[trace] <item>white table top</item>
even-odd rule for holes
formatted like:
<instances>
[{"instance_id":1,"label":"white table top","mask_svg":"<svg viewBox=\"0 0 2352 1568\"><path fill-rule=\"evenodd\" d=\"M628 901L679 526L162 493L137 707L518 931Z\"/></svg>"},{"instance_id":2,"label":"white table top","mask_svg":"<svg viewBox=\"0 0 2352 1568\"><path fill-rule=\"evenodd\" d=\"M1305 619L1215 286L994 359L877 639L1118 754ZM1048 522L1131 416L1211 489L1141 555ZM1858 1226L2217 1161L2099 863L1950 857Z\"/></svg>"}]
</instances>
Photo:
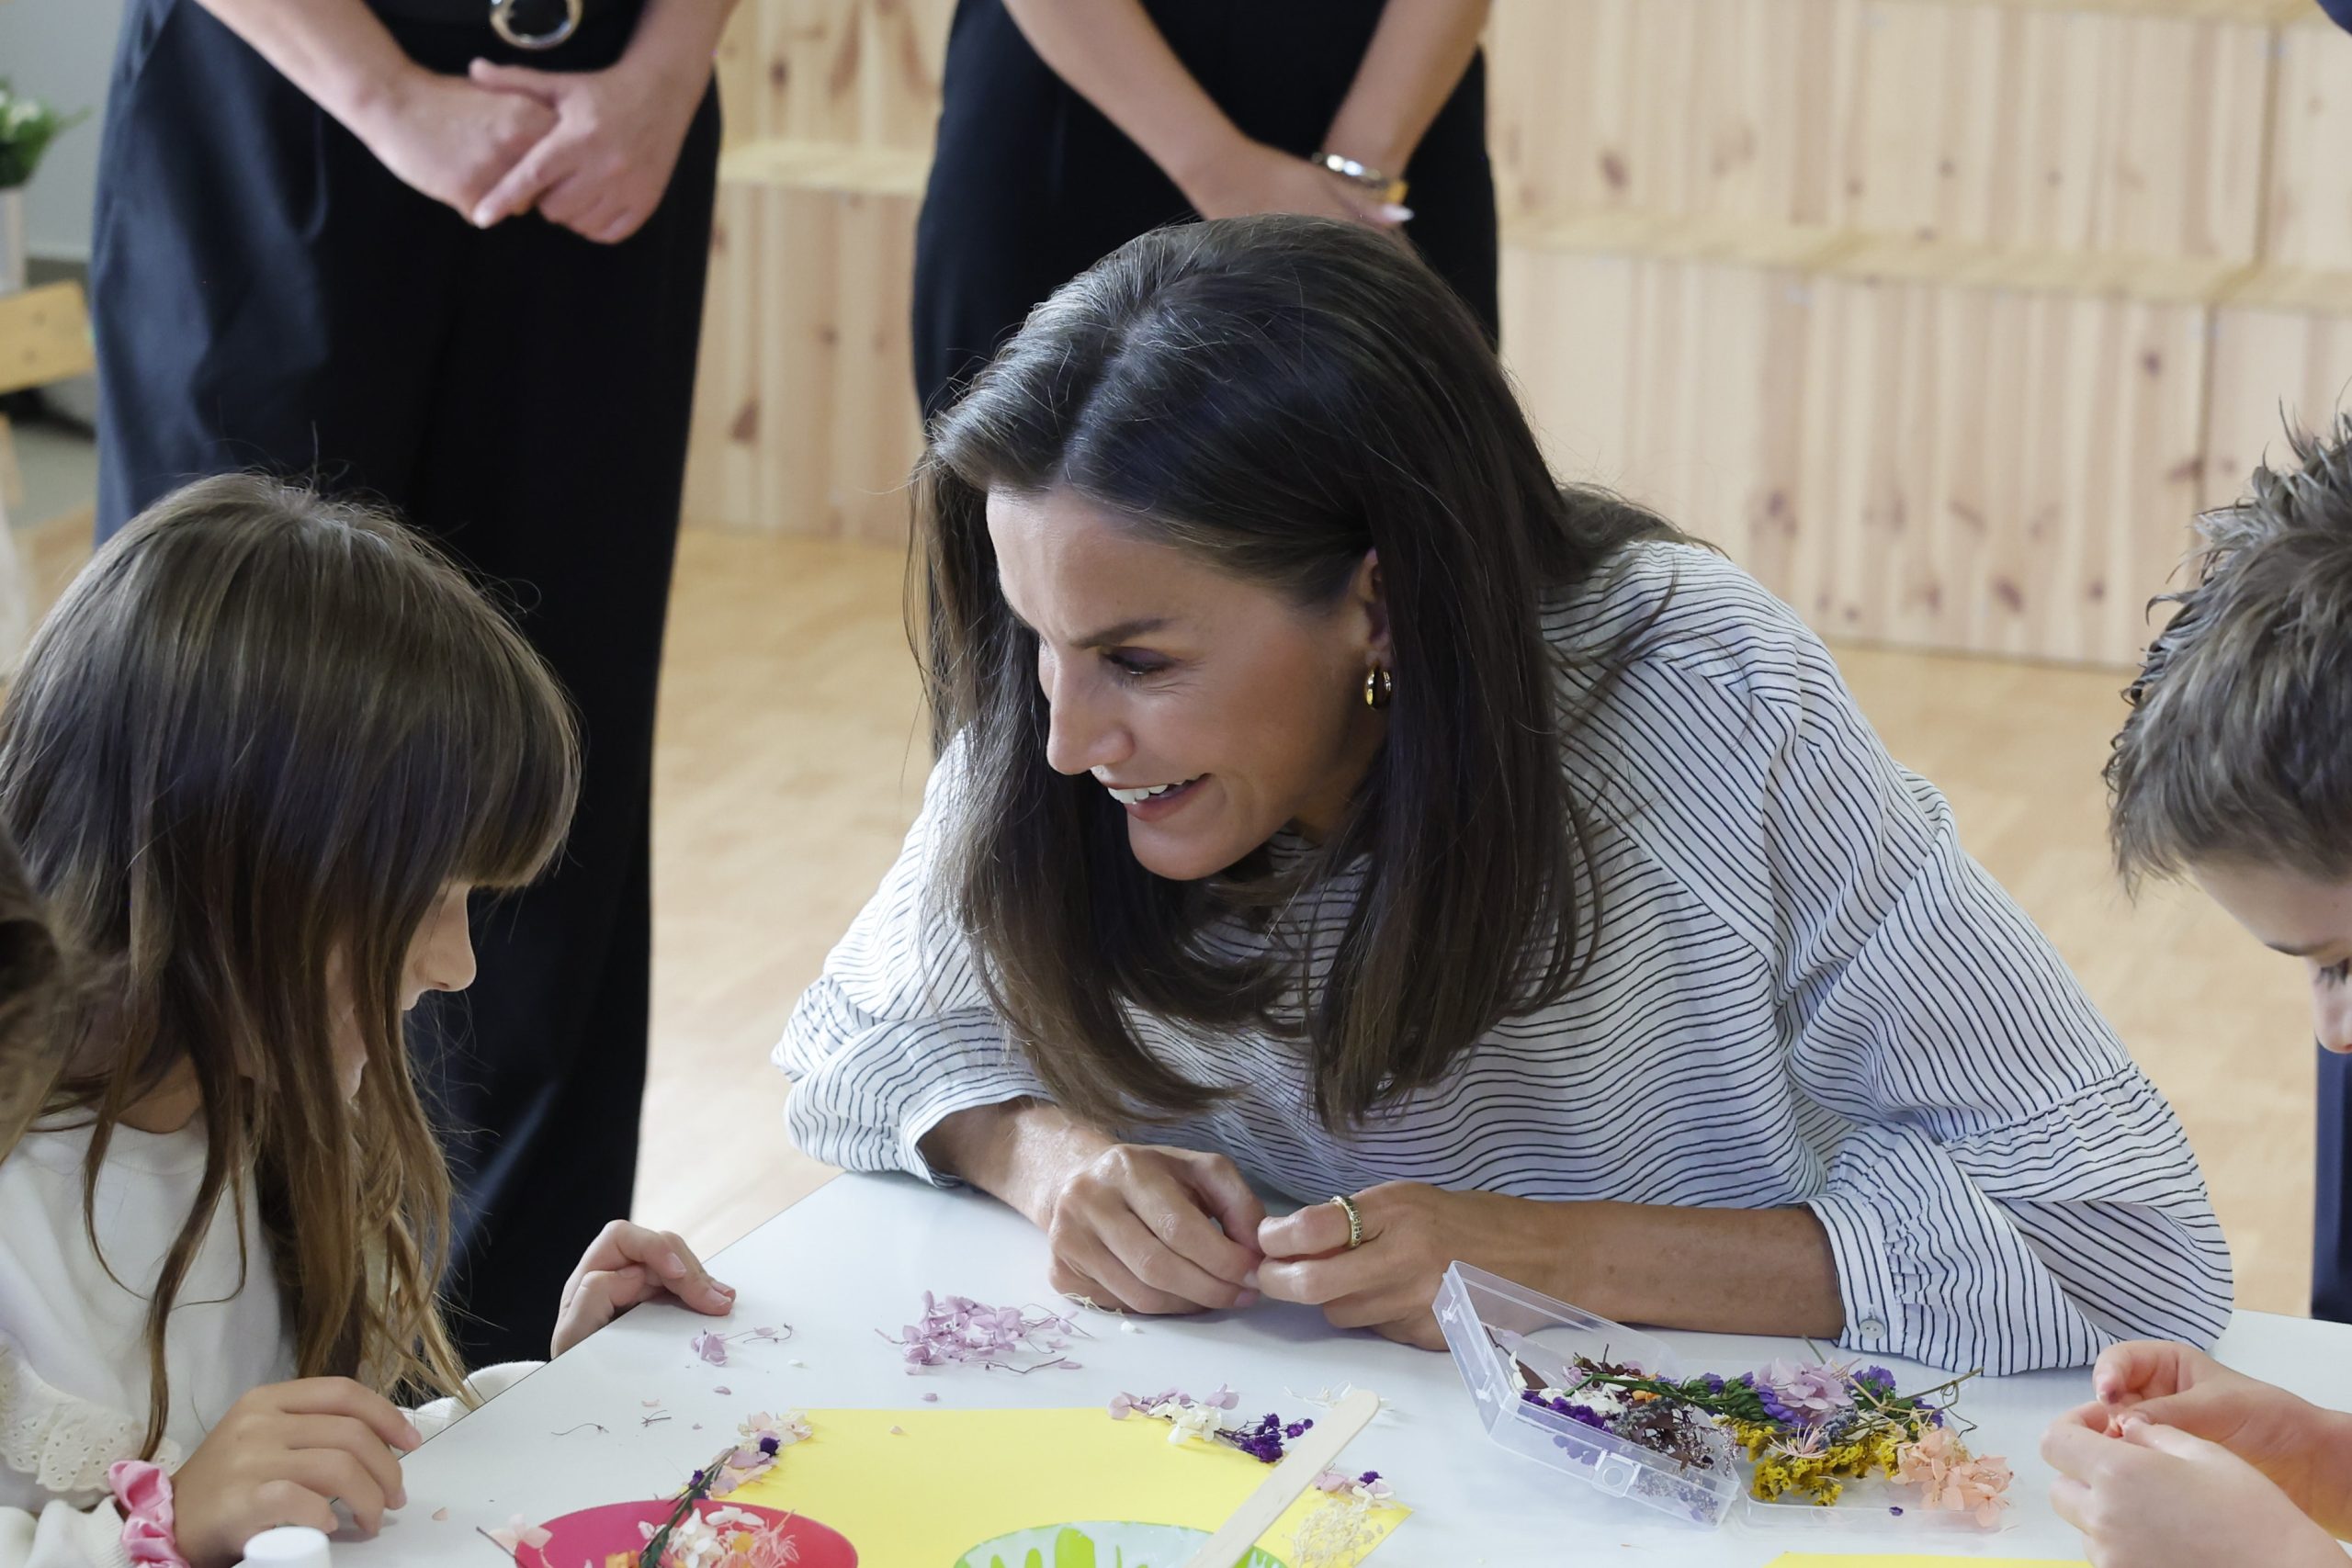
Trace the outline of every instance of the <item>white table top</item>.
<instances>
[{"instance_id":1,"label":"white table top","mask_svg":"<svg viewBox=\"0 0 2352 1568\"><path fill-rule=\"evenodd\" d=\"M1415 1513L1371 1560L1381 1568L1563 1562L1570 1546L1607 1549L1610 1562L1757 1568L1784 1551L1905 1551L2001 1558L2079 1558L2078 1538L2052 1514L2036 1439L2049 1418L2089 1397L2086 1373L2049 1373L1971 1382L1962 1400L1979 1451L2004 1454L2015 1468L2013 1527L1994 1534L1922 1529L1860 1509L1831 1529L1729 1524L1711 1533L1573 1483L1488 1444L1450 1358L1327 1328L1317 1313L1275 1304L1193 1319L1142 1319L1137 1335L1108 1330L1082 1347L1082 1369L1014 1377L955 1367L911 1378L875 1331L912 1320L926 1289L998 1304L1045 1302L1043 1238L1013 1213L975 1194L940 1192L906 1179L849 1176L831 1182L718 1256L712 1269L741 1292L730 1330L788 1322L794 1344L742 1351L724 1370L699 1363L688 1345L709 1321L671 1306L641 1308L459 1422L404 1463L410 1505L376 1541L336 1544L336 1562L350 1568L497 1562L496 1551L472 1532L521 1513L536 1522L586 1506L673 1490L754 1409L917 1406L927 1391L944 1406L1089 1406L1120 1392L1231 1383L1247 1409L1314 1414L1293 1392L1368 1386L1394 1407L1348 1448L1344 1467L1380 1469ZM2222 1360L2334 1407L2352 1409L2352 1329L2242 1312L2219 1349ZM1664 1335L1688 1369L1732 1371L1804 1351L1796 1342L1688 1334ZM1890 1361L1906 1388L1939 1381L1906 1364ZM659 1397L673 1420L643 1427L644 1402ZM556 1436L588 1421L609 1429ZM876 1564L873 1568L948 1568L947 1564Z\"/></svg>"}]
</instances>

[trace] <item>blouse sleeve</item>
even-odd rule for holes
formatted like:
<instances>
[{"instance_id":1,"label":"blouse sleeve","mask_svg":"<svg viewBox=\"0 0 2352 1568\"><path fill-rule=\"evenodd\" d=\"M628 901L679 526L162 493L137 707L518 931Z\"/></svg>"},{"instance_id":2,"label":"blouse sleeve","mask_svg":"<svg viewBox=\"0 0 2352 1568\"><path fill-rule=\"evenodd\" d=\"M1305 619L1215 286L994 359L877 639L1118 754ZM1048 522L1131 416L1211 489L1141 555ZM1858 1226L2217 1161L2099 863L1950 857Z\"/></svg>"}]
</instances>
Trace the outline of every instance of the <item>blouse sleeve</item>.
<instances>
[{"instance_id":1,"label":"blouse sleeve","mask_svg":"<svg viewBox=\"0 0 2352 1568\"><path fill-rule=\"evenodd\" d=\"M935 1125L957 1111L1023 1098L1048 1098L989 1004L967 942L937 908L933 886L946 825L961 806L959 745L951 744L933 772L922 807L894 865L795 1010L772 1059L795 1080L786 1109L786 1129L799 1149L816 1158L855 1170L904 1170L944 1186L949 1180L924 1161L919 1144Z\"/></svg>"},{"instance_id":2,"label":"blouse sleeve","mask_svg":"<svg viewBox=\"0 0 2352 1568\"><path fill-rule=\"evenodd\" d=\"M1645 661L1629 677L1700 741L1688 765L1746 774L1715 788L1656 795L1690 878L1772 964L1795 1086L1843 1126L1812 1208L1827 1230L1839 1277L1848 1348L1996 1373L2086 1364L2116 1337L2165 1337L2209 1345L2227 1324L2233 1301L2231 1259L2182 1126L2030 919L1961 847L1951 808L1935 787L1896 764L1865 721L1826 649L1778 604L1762 642L1714 668ZM1699 800L1757 801L1750 823L1679 822Z\"/></svg>"},{"instance_id":3,"label":"blouse sleeve","mask_svg":"<svg viewBox=\"0 0 2352 1568\"><path fill-rule=\"evenodd\" d=\"M0 1508L0 1568L130 1568L130 1560L121 1540L123 1518L110 1501L88 1509L79 1511L64 1501L51 1501L37 1513L17 1508Z\"/></svg>"}]
</instances>

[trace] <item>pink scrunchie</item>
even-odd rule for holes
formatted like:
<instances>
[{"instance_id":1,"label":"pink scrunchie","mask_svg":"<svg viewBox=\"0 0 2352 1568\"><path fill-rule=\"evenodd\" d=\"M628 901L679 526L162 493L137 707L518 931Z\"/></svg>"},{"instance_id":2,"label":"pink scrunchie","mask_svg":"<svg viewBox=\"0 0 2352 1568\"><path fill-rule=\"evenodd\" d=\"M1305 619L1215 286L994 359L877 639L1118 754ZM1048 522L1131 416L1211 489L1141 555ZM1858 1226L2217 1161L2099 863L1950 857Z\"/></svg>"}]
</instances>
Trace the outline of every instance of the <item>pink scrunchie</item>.
<instances>
[{"instance_id":1,"label":"pink scrunchie","mask_svg":"<svg viewBox=\"0 0 2352 1568\"><path fill-rule=\"evenodd\" d=\"M152 1564L165 1568L191 1568L175 1543L173 1489L169 1475L160 1467L145 1461L127 1460L114 1462L107 1471L110 1488L125 1520L120 1538L128 1560L134 1564Z\"/></svg>"}]
</instances>

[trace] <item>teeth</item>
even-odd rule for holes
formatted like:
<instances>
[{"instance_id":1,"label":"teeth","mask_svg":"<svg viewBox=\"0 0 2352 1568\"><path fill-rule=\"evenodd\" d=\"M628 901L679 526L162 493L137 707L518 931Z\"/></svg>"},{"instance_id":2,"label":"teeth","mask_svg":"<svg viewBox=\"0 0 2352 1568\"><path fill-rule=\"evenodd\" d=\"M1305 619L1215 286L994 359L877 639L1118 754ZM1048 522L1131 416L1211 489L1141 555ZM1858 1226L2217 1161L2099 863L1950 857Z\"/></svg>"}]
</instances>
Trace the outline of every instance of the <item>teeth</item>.
<instances>
[{"instance_id":1,"label":"teeth","mask_svg":"<svg viewBox=\"0 0 2352 1568\"><path fill-rule=\"evenodd\" d=\"M1110 795L1122 805L1133 805L1178 789L1197 781L1199 774L1194 777L1149 787L1127 789L1106 786Z\"/></svg>"}]
</instances>

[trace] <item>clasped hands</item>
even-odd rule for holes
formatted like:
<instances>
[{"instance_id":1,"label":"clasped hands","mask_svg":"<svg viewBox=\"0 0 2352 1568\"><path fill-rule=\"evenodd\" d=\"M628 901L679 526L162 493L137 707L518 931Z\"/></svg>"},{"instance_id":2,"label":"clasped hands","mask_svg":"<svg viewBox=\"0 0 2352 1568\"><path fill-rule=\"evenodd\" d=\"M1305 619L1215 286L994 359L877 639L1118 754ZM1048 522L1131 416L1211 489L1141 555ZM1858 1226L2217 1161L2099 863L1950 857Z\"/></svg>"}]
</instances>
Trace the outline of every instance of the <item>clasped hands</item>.
<instances>
[{"instance_id":1,"label":"clasped hands","mask_svg":"<svg viewBox=\"0 0 2352 1568\"><path fill-rule=\"evenodd\" d=\"M534 209L548 220L599 243L616 243L637 231L660 204L708 80L707 61L700 75L631 53L602 71L548 72L476 60L464 78L413 69L351 115L350 127L392 174L482 229Z\"/></svg>"},{"instance_id":2,"label":"clasped hands","mask_svg":"<svg viewBox=\"0 0 2352 1568\"><path fill-rule=\"evenodd\" d=\"M1432 1350L1445 1348L1431 1309L1438 1282L1450 1261L1510 1253L1524 1201L1487 1193L1455 1192L1417 1183L1385 1182L1352 1194L1362 1221L1363 1244L1350 1249L1348 1215L1336 1204L1317 1203L1272 1220L1236 1167L1224 1156L1156 1145L1117 1145L1096 1155L1061 1183L1045 1226L1051 1251L1049 1280L1056 1290L1102 1307L1159 1314L1249 1306L1261 1297L1317 1306L1335 1327L1372 1329L1386 1337Z\"/></svg>"}]
</instances>

